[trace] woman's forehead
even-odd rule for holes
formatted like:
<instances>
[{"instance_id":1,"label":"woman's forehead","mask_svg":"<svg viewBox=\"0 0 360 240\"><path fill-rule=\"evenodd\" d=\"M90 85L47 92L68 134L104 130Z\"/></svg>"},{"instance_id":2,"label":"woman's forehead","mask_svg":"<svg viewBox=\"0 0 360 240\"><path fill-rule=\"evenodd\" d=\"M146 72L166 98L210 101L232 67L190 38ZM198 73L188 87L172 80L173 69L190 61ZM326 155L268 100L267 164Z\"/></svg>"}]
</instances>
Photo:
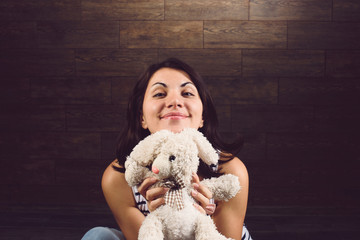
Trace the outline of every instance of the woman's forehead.
<instances>
[{"instance_id":1,"label":"woman's forehead","mask_svg":"<svg viewBox=\"0 0 360 240\"><path fill-rule=\"evenodd\" d=\"M157 82L162 82L166 84L167 83L171 83L175 81L180 82L189 82L193 83L188 74L185 72L181 70L169 68L161 68L153 74L151 78L149 80L149 86L150 86Z\"/></svg>"}]
</instances>

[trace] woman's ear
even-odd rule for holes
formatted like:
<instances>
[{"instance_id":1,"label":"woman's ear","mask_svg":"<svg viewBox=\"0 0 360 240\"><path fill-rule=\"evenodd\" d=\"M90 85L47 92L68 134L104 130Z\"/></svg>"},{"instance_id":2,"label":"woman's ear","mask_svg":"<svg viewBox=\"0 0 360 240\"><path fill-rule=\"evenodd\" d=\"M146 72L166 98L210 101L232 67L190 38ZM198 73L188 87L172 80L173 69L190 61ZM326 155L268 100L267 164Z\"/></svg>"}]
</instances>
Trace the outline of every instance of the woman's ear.
<instances>
[{"instance_id":1,"label":"woman's ear","mask_svg":"<svg viewBox=\"0 0 360 240\"><path fill-rule=\"evenodd\" d=\"M143 129L148 129L148 127L145 119L143 115L141 115L141 124Z\"/></svg>"},{"instance_id":2,"label":"woman's ear","mask_svg":"<svg viewBox=\"0 0 360 240\"><path fill-rule=\"evenodd\" d=\"M199 129L200 127L201 129L204 125L204 120L202 119L200 123Z\"/></svg>"}]
</instances>

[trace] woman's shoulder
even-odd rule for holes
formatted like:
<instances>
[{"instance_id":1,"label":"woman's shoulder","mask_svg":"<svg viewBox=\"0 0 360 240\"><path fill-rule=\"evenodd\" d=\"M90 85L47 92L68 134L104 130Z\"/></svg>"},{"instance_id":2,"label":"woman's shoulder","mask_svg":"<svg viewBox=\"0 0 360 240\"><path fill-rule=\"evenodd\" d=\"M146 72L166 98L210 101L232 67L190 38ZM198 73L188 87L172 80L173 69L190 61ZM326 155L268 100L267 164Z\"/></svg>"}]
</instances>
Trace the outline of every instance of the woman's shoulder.
<instances>
[{"instance_id":1,"label":"woman's shoulder","mask_svg":"<svg viewBox=\"0 0 360 240\"><path fill-rule=\"evenodd\" d=\"M248 173L247 169L245 165L238 157L234 157L232 160L224 162L220 166L219 172L223 174L233 174L239 177L240 181L243 182L245 181L248 182Z\"/></svg>"},{"instance_id":2,"label":"woman's shoulder","mask_svg":"<svg viewBox=\"0 0 360 240\"><path fill-rule=\"evenodd\" d=\"M103 192L106 198L115 198L118 200L127 201L131 202L132 205L133 203L133 197L132 190L126 182L124 173L115 170L114 167L120 167L117 160L114 160L105 170L102 177L102 181L101 184Z\"/></svg>"}]
</instances>

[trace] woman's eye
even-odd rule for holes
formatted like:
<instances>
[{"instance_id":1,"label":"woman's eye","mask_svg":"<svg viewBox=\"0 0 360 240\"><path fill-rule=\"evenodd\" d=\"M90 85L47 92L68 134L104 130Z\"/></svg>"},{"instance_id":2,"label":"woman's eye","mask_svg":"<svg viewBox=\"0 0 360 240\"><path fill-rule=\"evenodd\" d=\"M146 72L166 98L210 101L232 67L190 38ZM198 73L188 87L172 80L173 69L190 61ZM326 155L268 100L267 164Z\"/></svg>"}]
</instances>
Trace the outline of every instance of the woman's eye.
<instances>
[{"instance_id":1,"label":"woman's eye","mask_svg":"<svg viewBox=\"0 0 360 240\"><path fill-rule=\"evenodd\" d=\"M160 93L162 92L154 94L153 98L154 97L164 97L165 95L165 93Z\"/></svg>"},{"instance_id":2,"label":"woman's eye","mask_svg":"<svg viewBox=\"0 0 360 240\"><path fill-rule=\"evenodd\" d=\"M190 92L185 92L184 91L183 96L194 96L194 94Z\"/></svg>"}]
</instances>

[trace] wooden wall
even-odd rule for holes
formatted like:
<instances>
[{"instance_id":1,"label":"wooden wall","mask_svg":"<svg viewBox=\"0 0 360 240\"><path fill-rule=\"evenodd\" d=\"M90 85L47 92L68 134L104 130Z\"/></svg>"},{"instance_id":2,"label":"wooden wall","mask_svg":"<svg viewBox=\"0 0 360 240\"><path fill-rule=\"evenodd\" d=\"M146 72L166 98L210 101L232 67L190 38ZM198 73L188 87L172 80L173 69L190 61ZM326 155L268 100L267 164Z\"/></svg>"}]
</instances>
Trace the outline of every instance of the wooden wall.
<instances>
[{"instance_id":1,"label":"wooden wall","mask_svg":"<svg viewBox=\"0 0 360 240\"><path fill-rule=\"evenodd\" d=\"M0 203L5 206L11 204L62 205L105 205L100 188L102 170L114 159L114 141L124 121L124 109L129 92L140 73L150 64L171 56L185 60L204 76L214 97L221 122L221 132L230 139L239 134L244 136L245 144L240 156L248 168L251 182L249 206L275 206L358 205L360 184L358 180L360 100L360 2L356 0L175 0L1 0L0 5L0 162Z\"/></svg>"}]
</instances>

